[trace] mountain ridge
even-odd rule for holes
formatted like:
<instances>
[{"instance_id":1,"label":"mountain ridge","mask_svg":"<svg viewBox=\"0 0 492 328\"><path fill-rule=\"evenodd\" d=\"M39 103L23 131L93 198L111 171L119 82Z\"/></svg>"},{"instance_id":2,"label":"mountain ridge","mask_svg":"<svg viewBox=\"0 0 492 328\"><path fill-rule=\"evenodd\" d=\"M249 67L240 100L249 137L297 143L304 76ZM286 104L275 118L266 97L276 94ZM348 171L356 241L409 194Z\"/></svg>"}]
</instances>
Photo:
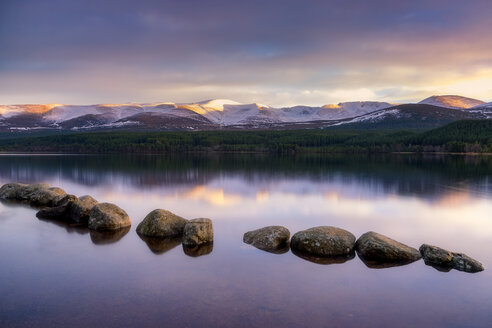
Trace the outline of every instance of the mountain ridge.
<instances>
[{"instance_id":1,"label":"mountain ridge","mask_svg":"<svg viewBox=\"0 0 492 328\"><path fill-rule=\"evenodd\" d=\"M492 118L492 104L475 99L452 95L448 96L432 96L423 100L416 104L392 104L387 102L367 101L342 102L335 105L311 106L273 107L256 103L244 104L228 99L213 99L192 103L178 103L168 102L84 105L45 104L11 105L0 105L0 131L59 130L139 129L165 130L209 130L227 128L245 129L292 128L318 128L357 124L366 126L371 123L375 127L381 125L381 120L388 123L392 120L396 122L405 119L409 126L416 129L420 122L423 127L434 127L448 123L458 119L483 119Z\"/></svg>"}]
</instances>

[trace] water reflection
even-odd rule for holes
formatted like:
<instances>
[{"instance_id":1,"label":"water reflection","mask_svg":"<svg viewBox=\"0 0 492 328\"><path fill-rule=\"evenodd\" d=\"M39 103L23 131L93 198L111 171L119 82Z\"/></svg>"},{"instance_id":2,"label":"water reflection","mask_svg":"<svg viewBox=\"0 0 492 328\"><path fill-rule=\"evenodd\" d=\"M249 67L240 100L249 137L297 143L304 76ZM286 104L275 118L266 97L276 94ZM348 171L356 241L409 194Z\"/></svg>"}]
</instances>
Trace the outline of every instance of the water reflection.
<instances>
[{"instance_id":1,"label":"water reflection","mask_svg":"<svg viewBox=\"0 0 492 328\"><path fill-rule=\"evenodd\" d=\"M0 327L51 326L63 322L75 327L154 326L164 321L168 326L224 326L247 327L281 326L288 327L333 325L342 327L365 326L423 326L430 327L465 326L488 327L492 321L492 255L491 187L492 157L440 156L322 156L270 157L247 154L238 156L10 156L0 156L0 181L47 182L76 195L90 194L100 201L114 203L128 212L134 227L154 208L163 208L187 218L214 217L215 244L195 249L179 249L180 240L153 240L141 238L131 229L103 235L59 222L36 220L34 209L23 205L0 204ZM413 247L426 243L462 252L481 261L487 269L476 276L455 271L443 274L423 264L393 267L389 270L369 270L364 262L349 258L321 259L294 253L277 256L242 244L243 233L266 225L283 225L293 233L315 226L329 225L343 228L358 236L368 231L376 231Z\"/></svg>"},{"instance_id":2,"label":"water reflection","mask_svg":"<svg viewBox=\"0 0 492 328\"><path fill-rule=\"evenodd\" d=\"M291 248L292 253L298 257L310 262L318 264L326 265L335 264L342 264L355 258L355 252L342 256L321 257L303 253Z\"/></svg>"},{"instance_id":3,"label":"water reflection","mask_svg":"<svg viewBox=\"0 0 492 328\"><path fill-rule=\"evenodd\" d=\"M197 257L210 254L213 250L213 242L209 242L204 244L198 245L194 247L190 247L186 246L183 243L183 250L185 254L191 257Z\"/></svg>"},{"instance_id":4,"label":"water reflection","mask_svg":"<svg viewBox=\"0 0 492 328\"><path fill-rule=\"evenodd\" d=\"M363 256L357 252L357 255L360 260L369 268L374 269L384 269L396 267L403 266L410 264L417 261L409 260L411 261L389 261L387 262L379 260L368 259ZM421 260L416 260L419 261Z\"/></svg>"},{"instance_id":5,"label":"water reflection","mask_svg":"<svg viewBox=\"0 0 492 328\"><path fill-rule=\"evenodd\" d=\"M127 226L128 227L121 228L117 230L106 231L102 231L90 230L90 238L94 245L106 245L115 243L119 241L129 232L131 227Z\"/></svg>"},{"instance_id":6,"label":"water reflection","mask_svg":"<svg viewBox=\"0 0 492 328\"><path fill-rule=\"evenodd\" d=\"M138 234L139 237L145 242L152 253L160 255L165 253L171 250L176 247L182 243L182 237L172 238L157 238L149 237Z\"/></svg>"}]
</instances>

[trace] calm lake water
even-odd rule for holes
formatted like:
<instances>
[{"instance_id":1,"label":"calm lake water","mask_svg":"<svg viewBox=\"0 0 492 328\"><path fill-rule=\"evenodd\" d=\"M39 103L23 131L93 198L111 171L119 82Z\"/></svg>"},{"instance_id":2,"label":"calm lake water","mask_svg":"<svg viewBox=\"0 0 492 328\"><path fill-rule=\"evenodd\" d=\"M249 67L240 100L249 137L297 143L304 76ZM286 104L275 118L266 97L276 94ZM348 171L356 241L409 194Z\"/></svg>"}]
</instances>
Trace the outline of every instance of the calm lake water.
<instances>
[{"instance_id":1,"label":"calm lake water","mask_svg":"<svg viewBox=\"0 0 492 328\"><path fill-rule=\"evenodd\" d=\"M492 157L391 155L370 157L358 156L325 156L279 157L251 155L128 156L2 155L0 159L0 182L48 182L78 196L89 194L101 201L114 203L126 210L133 222L131 230L109 235L97 234L86 229L35 218L36 210L26 206L0 203L0 327L143 327L148 326L183 327L458 327L491 327L492 321ZM382 269L368 268L358 257L341 264L318 264L298 257L292 253L271 254L242 243L243 232L269 225L283 225L293 233L313 226L330 225L347 229L357 236L372 230L417 248L425 242L451 250L463 252L483 263L486 271L474 274L456 271L440 272L420 261L404 266ZM185 254L179 241L166 243L144 242L134 230L147 213L156 208L167 209L186 218L208 217L213 220L215 235L213 249L200 250L206 255Z\"/></svg>"}]
</instances>

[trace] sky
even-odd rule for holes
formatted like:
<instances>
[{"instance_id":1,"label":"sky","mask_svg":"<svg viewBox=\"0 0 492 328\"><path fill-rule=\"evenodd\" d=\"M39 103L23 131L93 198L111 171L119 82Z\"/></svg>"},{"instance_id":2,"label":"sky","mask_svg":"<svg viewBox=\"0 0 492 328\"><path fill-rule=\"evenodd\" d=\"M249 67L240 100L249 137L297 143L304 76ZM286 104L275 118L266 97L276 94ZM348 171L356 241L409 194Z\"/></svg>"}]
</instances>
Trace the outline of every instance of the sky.
<instances>
[{"instance_id":1,"label":"sky","mask_svg":"<svg viewBox=\"0 0 492 328\"><path fill-rule=\"evenodd\" d=\"M285 106L298 104L319 105L358 100L369 100L395 102L415 102L432 95L457 94L492 102L492 1L434 0L421 1L351 0L250 0L246 1L218 0L69 0L0 0L0 104L49 103L81 104L167 101L190 102L218 98L226 98L245 103L256 102L273 106Z\"/></svg>"}]
</instances>

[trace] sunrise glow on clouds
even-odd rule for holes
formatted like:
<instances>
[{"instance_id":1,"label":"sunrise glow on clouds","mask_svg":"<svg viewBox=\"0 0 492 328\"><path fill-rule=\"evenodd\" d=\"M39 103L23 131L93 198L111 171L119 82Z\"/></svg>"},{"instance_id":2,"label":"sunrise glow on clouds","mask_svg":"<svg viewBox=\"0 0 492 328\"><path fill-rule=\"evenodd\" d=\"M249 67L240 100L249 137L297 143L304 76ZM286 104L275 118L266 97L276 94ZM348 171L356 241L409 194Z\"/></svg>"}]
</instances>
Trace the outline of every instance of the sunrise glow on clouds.
<instances>
[{"instance_id":1,"label":"sunrise glow on clouds","mask_svg":"<svg viewBox=\"0 0 492 328\"><path fill-rule=\"evenodd\" d=\"M434 94L456 94L492 101L492 24L489 16L492 11L491 1L257 1L117 1L7 0L0 3L0 103L62 103L83 104L117 102L155 102L160 101L191 102L205 99L225 98L247 103L257 102L275 106L300 104L319 105L354 100L375 100L393 102L413 102Z\"/></svg>"}]
</instances>

